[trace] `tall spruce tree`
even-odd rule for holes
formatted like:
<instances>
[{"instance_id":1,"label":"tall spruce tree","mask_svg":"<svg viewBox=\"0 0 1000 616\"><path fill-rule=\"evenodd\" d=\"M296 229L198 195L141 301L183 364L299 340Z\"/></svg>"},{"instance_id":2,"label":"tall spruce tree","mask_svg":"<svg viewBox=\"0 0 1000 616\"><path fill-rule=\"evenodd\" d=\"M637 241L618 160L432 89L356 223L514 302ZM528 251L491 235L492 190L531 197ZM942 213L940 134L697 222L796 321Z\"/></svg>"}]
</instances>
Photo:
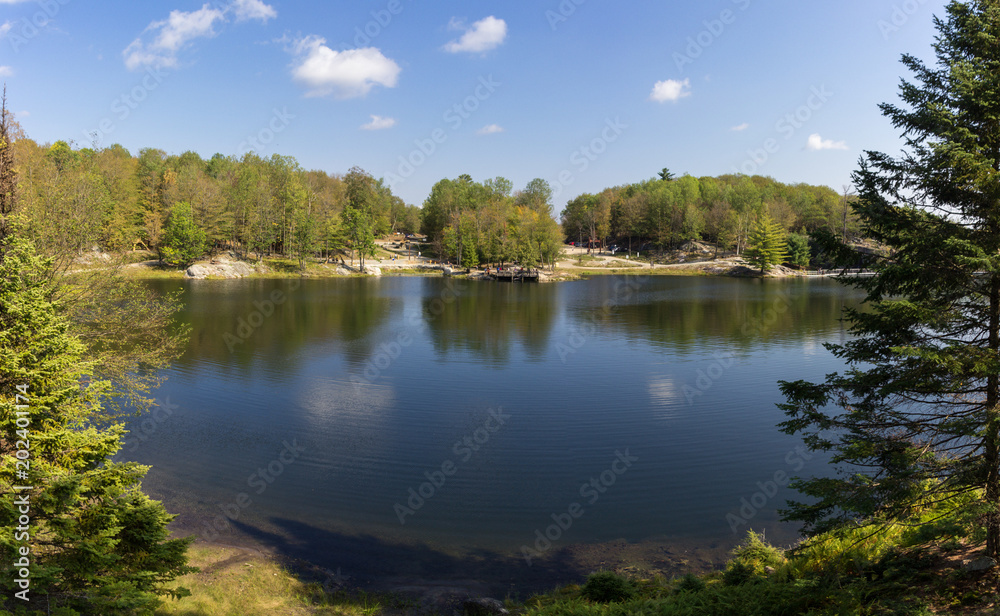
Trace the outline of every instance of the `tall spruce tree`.
<instances>
[{"instance_id":1,"label":"tall spruce tree","mask_svg":"<svg viewBox=\"0 0 1000 616\"><path fill-rule=\"evenodd\" d=\"M787 249L787 237L783 228L766 214L762 213L758 218L756 225L749 237L749 246L744 256L749 263L759 268L762 275L771 267L780 264L788 258Z\"/></svg>"},{"instance_id":2,"label":"tall spruce tree","mask_svg":"<svg viewBox=\"0 0 1000 616\"><path fill-rule=\"evenodd\" d=\"M53 300L53 260L39 257L31 243L20 236L10 207L0 207L0 370L0 567L0 611L30 609L65 615L75 613L113 616L150 612L164 595L183 596L184 589L166 590L164 584L194 569L186 566L187 539L169 540L167 526L173 516L141 492L140 482L148 467L112 461L125 433L123 426L103 421L102 405L116 389L110 381L94 378L97 361L73 329L79 327L68 318L59 300ZM0 114L0 193L17 196L3 178L17 178L5 151L9 146L6 115Z\"/></svg>"},{"instance_id":3,"label":"tall spruce tree","mask_svg":"<svg viewBox=\"0 0 1000 616\"><path fill-rule=\"evenodd\" d=\"M829 375L824 383L783 382L784 432L801 434L811 449L832 453L832 461L843 469L837 477L801 480L794 485L812 501L792 503L785 517L805 522L808 531L817 532L847 524L907 518L923 504L958 496L976 504L953 511L985 534L988 556L1000 556L1000 253L1000 0L951 1L944 19L936 18L935 65L928 66L909 54L901 60L916 78L901 85L902 106L883 104L880 109L902 133L907 147L898 159L879 152L866 152L853 179L860 195L853 205L866 236L888 246L888 255L867 257L876 276L848 280L867 293L866 309L846 311L853 340L828 347L851 366L847 373ZM859 258L827 236L827 249L839 251L843 264Z\"/></svg>"}]
</instances>

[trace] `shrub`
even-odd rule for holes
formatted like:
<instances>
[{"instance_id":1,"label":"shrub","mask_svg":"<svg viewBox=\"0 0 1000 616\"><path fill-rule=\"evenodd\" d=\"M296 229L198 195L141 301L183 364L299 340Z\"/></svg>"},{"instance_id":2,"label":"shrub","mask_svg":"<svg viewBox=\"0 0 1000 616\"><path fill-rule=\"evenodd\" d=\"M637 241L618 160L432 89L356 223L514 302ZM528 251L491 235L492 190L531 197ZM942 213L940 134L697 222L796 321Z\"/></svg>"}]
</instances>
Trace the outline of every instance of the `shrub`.
<instances>
[{"instance_id":1,"label":"shrub","mask_svg":"<svg viewBox=\"0 0 1000 616\"><path fill-rule=\"evenodd\" d=\"M738 586L746 583L756 578L754 570L752 567L739 560L735 560L730 562L723 575L723 583L727 586Z\"/></svg>"},{"instance_id":2,"label":"shrub","mask_svg":"<svg viewBox=\"0 0 1000 616\"><path fill-rule=\"evenodd\" d=\"M582 590L582 595L590 600L604 603L625 601L633 597L636 591L632 582L612 572L599 572L589 576L587 581Z\"/></svg>"},{"instance_id":3,"label":"shrub","mask_svg":"<svg viewBox=\"0 0 1000 616\"><path fill-rule=\"evenodd\" d=\"M762 573L765 567L769 566L775 568L783 565L786 561L783 551L766 543L761 535L748 531L745 541L732 552L736 560L748 566L756 573Z\"/></svg>"},{"instance_id":4,"label":"shrub","mask_svg":"<svg viewBox=\"0 0 1000 616\"><path fill-rule=\"evenodd\" d=\"M687 573L680 581L677 588L677 592L698 592L706 588L706 582L699 577L691 573Z\"/></svg>"}]
</instances>

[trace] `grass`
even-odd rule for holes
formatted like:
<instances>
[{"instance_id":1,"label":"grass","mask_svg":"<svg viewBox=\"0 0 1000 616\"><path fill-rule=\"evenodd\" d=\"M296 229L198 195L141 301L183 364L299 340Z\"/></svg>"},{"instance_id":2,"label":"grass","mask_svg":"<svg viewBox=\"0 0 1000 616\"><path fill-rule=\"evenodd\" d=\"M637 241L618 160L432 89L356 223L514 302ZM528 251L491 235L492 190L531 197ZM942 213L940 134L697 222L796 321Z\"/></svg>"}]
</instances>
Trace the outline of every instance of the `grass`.
<instances>
[{"instance_id":1,"label":"grass","mask_svg":"<svg viewBox=\"0 0 1000 616\"><path fill-rule=\"evenodd\" d=\"M673 580L659 578L627 580L607 571L591 578L583 588L572 586L529 600L525 613L531 616L615 616L619 615L712 616L719 614L751 614L760 616L808 614L814 616L866 615L999 614L997 598L998 571L970 572L960 566L964 557L976 557L982 545L972 504L974 499L970 496L914 508L914 515L904 523L892 522L825 533L788 552L771 546L751 531L722 571L698 577L690 574ZM607 602L608 588L618 593L622 600Z\"/></svg>"},{"instance_id":2,"label":"grass","mask_svg":"<svg viewBox=\"0 0 1000 616\"><path fill-rule=\"evenodd\" d=\"M155 616L271 616L278 613L284 616L374 616L399 607L401 603L395 598L363 593L326 593L320 585L303 583L281 566L263 556L234 548L205 545L194 545L189 550L190 565L199 567L202 571L182 577L172 586L189 588L191 596L178 600L169 600L155 612Z\"/></svg>"}]
</instances>

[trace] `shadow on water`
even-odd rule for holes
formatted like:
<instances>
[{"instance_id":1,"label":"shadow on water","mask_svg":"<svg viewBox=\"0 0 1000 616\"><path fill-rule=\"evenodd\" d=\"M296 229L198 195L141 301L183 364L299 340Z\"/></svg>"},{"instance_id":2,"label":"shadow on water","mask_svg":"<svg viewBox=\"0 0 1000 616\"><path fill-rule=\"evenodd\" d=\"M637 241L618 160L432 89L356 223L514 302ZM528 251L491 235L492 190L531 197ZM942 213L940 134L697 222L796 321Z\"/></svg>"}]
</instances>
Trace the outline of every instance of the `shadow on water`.
<instances>
[{"instance_id":1,"label":"shadow on water","mask_svg":"<svg viewBox=\"0 0 1000 616\"><path fill-rule=\"evenodd\" d=\"M424 583L459 582L473 580L485 585L494 596L517 594L523 597L570 583L579 583L593 570L590 565L577 557L571 547L553 548L529 567L523 559L483 549L474 549L462 555L447 553L424 544L389 543L371 535L346 535L287 518L273 518L269 520L277 532L272 532L237 521L230 521L235 529L287 563L305 581L319 581L316 567L348 577L350 586L376 590L389 590L403 581L418 581Z\"/></svg>"}]
</instances>

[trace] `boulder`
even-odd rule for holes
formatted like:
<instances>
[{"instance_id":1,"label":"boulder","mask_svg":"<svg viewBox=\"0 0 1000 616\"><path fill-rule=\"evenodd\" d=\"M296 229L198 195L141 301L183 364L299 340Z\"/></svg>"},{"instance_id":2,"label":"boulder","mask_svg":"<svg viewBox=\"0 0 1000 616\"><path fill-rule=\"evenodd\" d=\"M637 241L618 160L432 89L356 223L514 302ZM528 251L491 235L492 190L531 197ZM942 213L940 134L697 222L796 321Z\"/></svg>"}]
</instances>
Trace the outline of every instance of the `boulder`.
<instances>
[{"instance_id":1,"label":"boulder","mask_svg":"<svg viewBox=\"0 0 1000 616\"><path fill-rule=\"evenodd\" d=\"M983 571L991 569L997 566L997 562L991 557L984 556L982 557L963 562L963 568L968 571Z\"/></svg>"},{"instance_id":2,"label":"boulder","mask_svg":"<svg viewBox=\"0 0 1000 616\"><path fill-rule=\"evenodd\" d=\"M465 600L462 605L465 614L469 616L501 616L510 613L505 608L503 603L496 599L490 598L476 598Z\"/></svg>"},{"instance_id":3,"label":"boulder","mask_svg":"<svg viewBox=\"0 0 1000 616\"><path fill-rule=\"evenodd\" d=\"M229 279L238 278L242 278L254 274L256 270L250 264L240 261L218 260L210 263L197 263L189 267L186 271L186 276L193 279L218 278L225 278Z\"/></svg>"}]
</instances>

